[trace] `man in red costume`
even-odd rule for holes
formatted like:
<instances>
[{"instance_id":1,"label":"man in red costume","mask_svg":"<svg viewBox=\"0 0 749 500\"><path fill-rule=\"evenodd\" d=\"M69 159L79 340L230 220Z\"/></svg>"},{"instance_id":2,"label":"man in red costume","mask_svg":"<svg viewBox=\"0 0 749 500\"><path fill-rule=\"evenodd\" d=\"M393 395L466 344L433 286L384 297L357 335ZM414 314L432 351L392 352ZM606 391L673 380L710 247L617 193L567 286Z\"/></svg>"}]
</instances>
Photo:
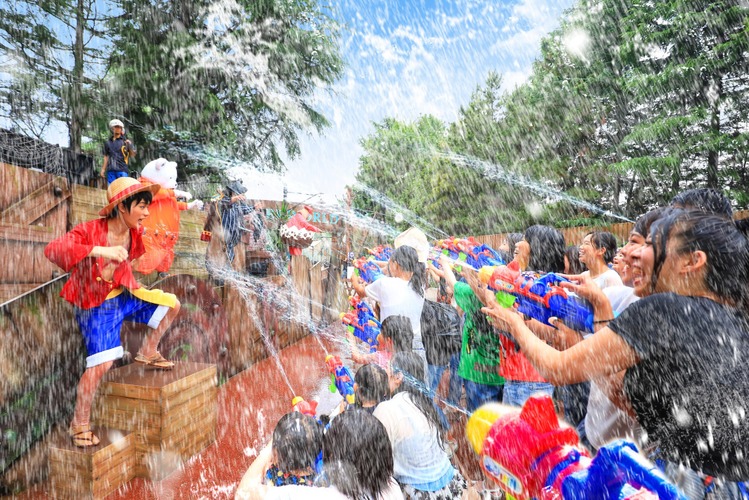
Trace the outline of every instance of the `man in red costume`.
<instances>
[{"instance_id":1,"label":"man in red costume","mask_svg":"<svg viewBox=\"0 0 749 500\"><path fill-rule=\"evenodd\" d=\"M113 181L107 190L108 205L99 212L102 218L79 224L68 233L53 241L45 249L46 257L71 275L62 290L61 296L74 306L75 316L87 347L86 369L78 384L75 410L69 431L75 445L81 447L98 445L99 439L90 429L90 413L94 395L101 379L116 359L123 357L123 350L120 339L122 321L133 321L147 324L151 329L135 359L136 363L158 369L171 369L174 365L158 352L157 347L162 336L178 313L180 304L174 295L158 290L143 289L133 276L132 263L145 252L141 235L143 220L149 215L148 206L160 185L147 186L130 177L122 177Z\"/></svg>"}]
</instances>

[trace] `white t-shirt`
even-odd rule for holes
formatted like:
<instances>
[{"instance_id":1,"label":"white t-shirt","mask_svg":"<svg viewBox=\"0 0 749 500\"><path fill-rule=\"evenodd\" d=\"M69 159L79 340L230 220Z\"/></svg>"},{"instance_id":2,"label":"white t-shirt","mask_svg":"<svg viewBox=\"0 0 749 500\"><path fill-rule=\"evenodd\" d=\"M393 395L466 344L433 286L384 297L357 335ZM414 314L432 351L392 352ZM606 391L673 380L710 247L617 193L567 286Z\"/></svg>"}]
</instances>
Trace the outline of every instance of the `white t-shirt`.
<instances>
[{"instance_id":1,"label":"white t-shirt","mask_svg":"<svg viewBox=\"0 0 749 500\"><path fill-rule=\"evenodd\" d=\"M423 351L424 347L421 339L420 320L424 302L424 298L414 291L409 283L403 279L387 276L383 276L371 284L367 285L365 289L367 296L377 301L380 306L380 321L384 320L390 316L399 315L405 316L410 319L414 334L413 345L414 351Z\"/></svg>"},{"instance_id":2,"label":"white t-shirt","mask_svg":"<svg viewBox=\"0 0 749 500\"><path fill-rule=\"evenodd\" d=\"M607 269L605 272L592 279L602 290L609 287L618 286L623 286L623 283L618 273L612 269ZM586 271L581 274L585 275L590 276L590 271Z\"/></svg>"},{"instance_id":3,"label":"white t-shirt","mask_svg":"<svg viewBox=\"0 0 749 500\"><path fill-rule=\"evenodd\" d=\"M602 388L595 381L591 381L585 424L586 435L591 444L598 448L616 439L628 439L633 441L642 450L644 434L643 430L637 421L614 404L608 397ZM615 315L617 315L638 299L632 288L624 286L613 286L602 290L610 302Z\"/></svg>"},{"instance_id":4,"label":"white t-shirt","mask_svg":"<svg viewBox=\"0 0 749 500\"><path fill-rule=\"evenodd\" d=\"M409 395L405 392L399 392L389 400L381 402L372 414L381 421L386 430L392 446L394 465L394 476L400 483L411 484L424 484L436 481L444 477L452 467L451 463L444 450L440 447L437 429L430 425L426 417L411 400Z\"/></svg>"}]
</instances>

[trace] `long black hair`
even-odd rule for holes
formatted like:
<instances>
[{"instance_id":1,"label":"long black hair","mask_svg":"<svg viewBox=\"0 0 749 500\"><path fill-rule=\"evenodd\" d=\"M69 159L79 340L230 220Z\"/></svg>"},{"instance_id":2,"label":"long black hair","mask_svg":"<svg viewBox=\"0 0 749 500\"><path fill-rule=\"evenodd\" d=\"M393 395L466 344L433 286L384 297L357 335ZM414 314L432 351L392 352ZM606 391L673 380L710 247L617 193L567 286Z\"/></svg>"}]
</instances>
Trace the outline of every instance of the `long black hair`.
<instances>
[{"instance_id":1,"label":"long black hair","mask_svg":"<svg viewBox=\"0 0 749 500\"><path fill-rule=\"evenodd\" d=\"M361 402L374 402L377 404L385 400L389 399L390 394L387 373L383 368L375 364L366 364L359 368L354 377L354 381L357 385L357 391L355 399L357 406L361 406Z\"/></svg>"},{"instance_id":2,"label":"long black hair","mask_svg":"<svg viewBox=\"0 0 749 500\"><path fill-rule=\"evenodd\" d=\"M393 474L394 464L392 448L386 429L378 419L366 411L355 409L350 409L334 418L324 437L323 452L324 470L330 481L338 490L349 498L362 499L374 499L387 490L390 478Z\"/></svg>"},{"instance_id":3,"label":"long black hair","mask_svg":"<svg viewBox=\"0 0 749 500\"><path fill-rule=\"evenodd\" d=\"M402 391L408 393L411 401L424 415L432 428L436 429L440 444L444 448L442 437L440 420L436 409L429 394L431 394L425 383L424 361L419 355L413 352L398 352L393 355L390 362L390 366L392 375L402 375L402 381L400 385L392 394L394 396Z\"/></svg>"},{"instance_id":4,"label":"long black hair","mask_svg":"<svg viewBox=\"0 0 749 500\"><path fill-rule=\"evenodd\" d=\"M413 350L413 340L414 334L412 324L409 317L399 315L394 315L388 317L382 321L381 328L381 335L392 340L394 353L403 351L410 352Z\"/></svg>"},{"instance_id":5,"label":"long black hair","mask_svg":"<svg viewBox=\"0 0 749 500\"><path fill-rule=\"evenodd\" d=\"M666 257L666 247L669 240L674 239L679 243L676 251L680 253L702 250L707 256L705 282L707 289L722 299L743 309L744 313L749 313L749 242L730 219L715 215L693 210L689 211L674 209L652 224L651 234L654 250L654 265L652 285L654 288Z\"/></svg>"},{"instance_id":6,"label":"long black hair","mask_svg":"<svg viewBox=\"0 0 749 500\"><path fill-rule=\"evenodd\" d=\"M696 210L728 218L732 218L733 211L729 200L724 194L717 190L710 188L696 188L681 192L675 196L671 201L671 206L687 210Z\"/></svg>"},{"instance_id":7,"label":"long black hair","mask_svg":"<svg viewBox=\"0 0 749 500\"><path fill-rule=\"evenodd\" d=\"M424 264L419 261L417 252L414 248L406 245L402 245L393 251L390 259L395 262L405 271L412 273L409 283L412 289L419 295L423 297L427 283L426 268Z\"/></svg>"},{"instance_id":8,"label":"long black hair","mask_svg":"<svg viewBox=\"0 0 749 500\"><path fill-rule=\"evenodd\" d=\"M603 260L607 264L611 263L616 253L617 245L616 238L612 233L604 231L594 231L590 233L591 237L591 242L596 249L604 248L605 252L603 256Z\"/></svg>"},{"instance_id":9,"label":"long black hair","mask_svg":"<svg viewBox=\"0 0 749 500\"><path fill-rule=\"evenodd\" d=\"M530 247L530 254L528 270L544 273L549 272L564 272L564 262L565 242L564 237L561 232L551 227L540 225L536 225L528 227L524 233L524 238L528 243Z\"/></svg>"},{"instance_id":10,"label":"long black hair","mask_svg":"<svg viewBox=\"0 0 749 500\"><path fill-rule=\"evenodd\" d=\"M569 269L567 270L569 274L580 274L584 272L585 268L579 259L579 246L575 245L569 245L565 250L565 256L569 263Z\"/></svg>"}]
</instances>

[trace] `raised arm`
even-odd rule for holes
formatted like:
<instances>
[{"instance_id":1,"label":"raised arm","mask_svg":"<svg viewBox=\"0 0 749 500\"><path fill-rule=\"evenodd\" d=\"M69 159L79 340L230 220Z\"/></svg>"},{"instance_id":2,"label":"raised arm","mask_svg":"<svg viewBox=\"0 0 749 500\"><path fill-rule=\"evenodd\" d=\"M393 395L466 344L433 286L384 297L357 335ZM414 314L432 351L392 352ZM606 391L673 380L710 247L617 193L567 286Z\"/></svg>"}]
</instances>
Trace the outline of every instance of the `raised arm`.
<instances>
[{"instance_id":1,"label":"raised arm","mask_svg":"<svg viewBox=\"0 0 749 500\"><path fill-rule=\"evenodd\" d=\"M498 327L511 333L530 362L544 378L555 385L566 385L611 375L634 365L639 361L636 352L618 335L607 327L600 330L595 334L581 341L567 350L559 351L537 337L526 325L521 315L512 309L508 309L497 306L481 308L483 312L495 319Z\"/></svg>"}]
</instances>

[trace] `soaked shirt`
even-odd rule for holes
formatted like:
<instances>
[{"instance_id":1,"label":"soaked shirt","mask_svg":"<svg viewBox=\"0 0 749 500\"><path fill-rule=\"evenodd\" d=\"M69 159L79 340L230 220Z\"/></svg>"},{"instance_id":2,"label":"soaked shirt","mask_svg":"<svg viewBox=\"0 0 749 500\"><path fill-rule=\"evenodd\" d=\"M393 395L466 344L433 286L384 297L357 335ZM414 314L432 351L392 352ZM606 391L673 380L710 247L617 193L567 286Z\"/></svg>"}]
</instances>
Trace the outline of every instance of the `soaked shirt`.
<instances>
[{"instance_id":1,"label":"soaked shirt","mask_svg":"<svg viewBox=\"0 0 749 500\"><path fill-rule=\"evenodd\" d=\"M749 350L749 327L746 320L734 309L706 298L683 296L668 293L652 295L631 305L608 326L626 341L637 353L641 361L626 371L624 389L635 410L640 423L666 456L690 468L735 481L749 480L749 371L745 357Z\"/></svg>"}]
</instances>

